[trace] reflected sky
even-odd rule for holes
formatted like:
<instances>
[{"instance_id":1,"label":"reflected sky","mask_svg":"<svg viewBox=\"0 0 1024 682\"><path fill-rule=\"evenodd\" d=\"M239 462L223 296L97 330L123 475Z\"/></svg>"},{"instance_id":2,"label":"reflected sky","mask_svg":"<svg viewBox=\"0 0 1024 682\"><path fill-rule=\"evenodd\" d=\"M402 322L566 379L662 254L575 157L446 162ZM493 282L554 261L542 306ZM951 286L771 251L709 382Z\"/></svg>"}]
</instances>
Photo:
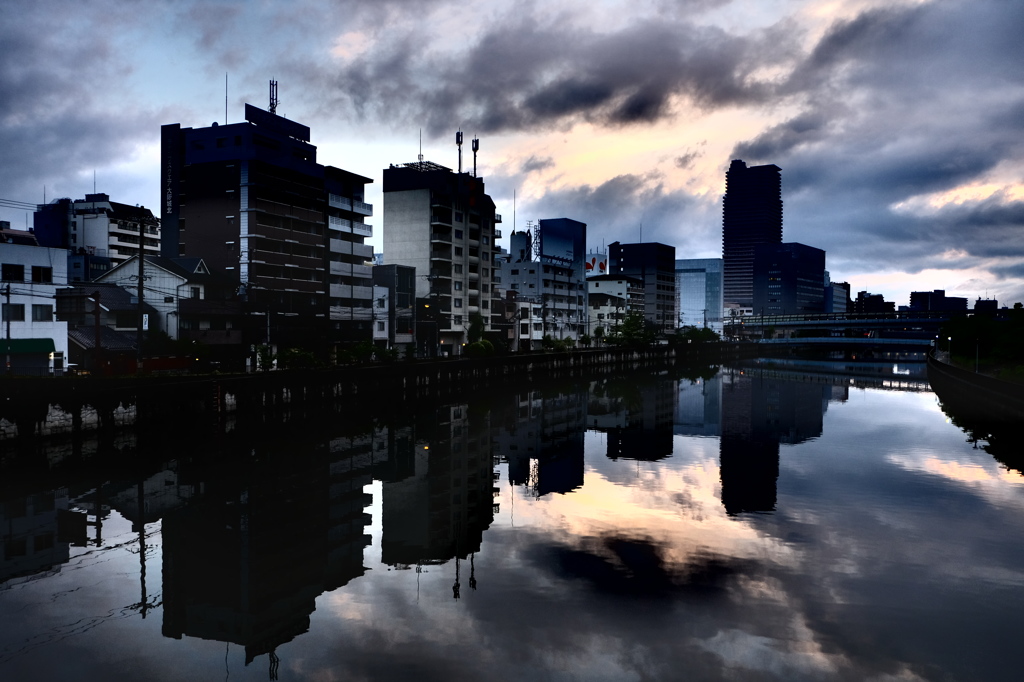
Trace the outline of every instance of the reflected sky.
<instances>
[{"instance_id":1,"label":"reflected sky","mask_svg":"<svg viewBox=\"0 0 1024 682\"><path fill-rule=\"evenodd\" d=\"M101 492L102 544L95 545L95 524L56 533L65 548L49 568L14 571L29 556L4 556L0 602L0 678L7 679L470 679L506 680L817 679L881 680L1018 679L1012 653L1024 618L1024 477L1007 469L957 427L928 390L887 390L803 375L735 368L692 381L663 374L513 390L457 405L427 406L404 418L373 421L336 433L264 443L222 466L212 467L201 457L163 462L138 480L110 478ZM68 480L50 509L43 490L4 499L6 542L45 536L47 514L96 512L95 488ZM25 517L38 519L32 530L21 532Z\"/></svg>"}]
</instances>

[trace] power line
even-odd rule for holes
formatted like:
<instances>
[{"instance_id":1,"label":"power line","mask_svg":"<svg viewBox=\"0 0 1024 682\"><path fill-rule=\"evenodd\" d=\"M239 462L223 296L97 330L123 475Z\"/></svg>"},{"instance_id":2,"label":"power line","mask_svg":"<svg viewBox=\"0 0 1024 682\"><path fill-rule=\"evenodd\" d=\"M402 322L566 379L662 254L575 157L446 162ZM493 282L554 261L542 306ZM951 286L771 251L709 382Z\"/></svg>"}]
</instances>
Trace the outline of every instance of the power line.
<instances>
[{"instance_id":1,"label":"power line","mask_svg":"<svg viewBox=\"0 0 1024 682\"><path fill-rule=\"evenodd\" d=\"M23 210L29 210L33 211L37 210L38 206L39 205L30 203L7 199L0 198L0 207L11 208Z\"/></svg>"}]
</instances>

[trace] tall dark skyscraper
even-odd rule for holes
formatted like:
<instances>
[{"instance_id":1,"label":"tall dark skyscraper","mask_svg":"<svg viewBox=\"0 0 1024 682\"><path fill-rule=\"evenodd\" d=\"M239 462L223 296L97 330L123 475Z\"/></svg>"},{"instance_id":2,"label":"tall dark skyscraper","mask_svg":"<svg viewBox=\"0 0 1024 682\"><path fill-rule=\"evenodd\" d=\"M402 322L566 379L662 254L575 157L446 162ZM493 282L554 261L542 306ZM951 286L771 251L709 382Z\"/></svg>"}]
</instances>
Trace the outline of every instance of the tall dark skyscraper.
<instances>
[{"instance_id":1,"label":"tall dark skyscraper","mask_svg":"<svg viewBox=\"0 0 1024 682\"><path fill-rule=\"evenodd\" d=\"M723 199L723 298L726 304L732 303L744 307L753 307L753 268L755 247L760 244L776 244L782 242L782 227L783 209L780 168L772 164L748 167L742 160L733 160L726 174L726 192Z\"/></svg>"}]
</instances>

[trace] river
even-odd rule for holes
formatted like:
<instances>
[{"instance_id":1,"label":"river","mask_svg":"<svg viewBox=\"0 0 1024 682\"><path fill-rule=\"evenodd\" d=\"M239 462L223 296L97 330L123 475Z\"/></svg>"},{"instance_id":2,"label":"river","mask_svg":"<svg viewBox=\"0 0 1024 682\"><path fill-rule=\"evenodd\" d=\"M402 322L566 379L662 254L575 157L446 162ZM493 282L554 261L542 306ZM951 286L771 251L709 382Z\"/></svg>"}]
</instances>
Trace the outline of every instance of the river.
<instances>
[{"instance_id":1,"label":"river","mask_svg":"<svg viewBox=\"0 0 1024 682\"><path fill-rule=\"evenodd\" d=\"M391 412L356 406L325 424L291 423L261 432L189 438L181 424L165 433L127 434L102 446L75 444L6 454L0 472L0 676L1 680L675 680L1016 680L1024 610L1024 478L1010 453L1021 451L1017 428L1002 434L998 449L944 412L920 365L796 366L753 362L744 365L523 385L468 395L464 402Z\"/></svg>"}]
</instances>

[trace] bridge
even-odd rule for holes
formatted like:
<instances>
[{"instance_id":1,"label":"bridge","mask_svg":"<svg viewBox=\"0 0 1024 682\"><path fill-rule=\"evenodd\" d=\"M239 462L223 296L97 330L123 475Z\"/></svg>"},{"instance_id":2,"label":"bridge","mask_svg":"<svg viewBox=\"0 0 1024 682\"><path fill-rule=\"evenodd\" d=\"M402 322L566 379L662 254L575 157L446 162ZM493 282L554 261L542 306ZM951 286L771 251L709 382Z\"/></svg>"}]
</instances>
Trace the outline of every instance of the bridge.
<instances>
[{"instance_id":1,"label":"bridge","mask_svg":"<svg viewBox=\"0 0 1024 682\"><path fill-rule=\"evenodd\" d=\"M838 313L762 316L755 315L726 319L726 328L734 328L736 336L764 336L767 331L775 339L791 337L795 335L848 338L892 338L933 340L942 326L958 313L947 311L920 312L902 312L889 313ZM807 334L815 330L819 334Z\"/></svg>"}]
</instances>

